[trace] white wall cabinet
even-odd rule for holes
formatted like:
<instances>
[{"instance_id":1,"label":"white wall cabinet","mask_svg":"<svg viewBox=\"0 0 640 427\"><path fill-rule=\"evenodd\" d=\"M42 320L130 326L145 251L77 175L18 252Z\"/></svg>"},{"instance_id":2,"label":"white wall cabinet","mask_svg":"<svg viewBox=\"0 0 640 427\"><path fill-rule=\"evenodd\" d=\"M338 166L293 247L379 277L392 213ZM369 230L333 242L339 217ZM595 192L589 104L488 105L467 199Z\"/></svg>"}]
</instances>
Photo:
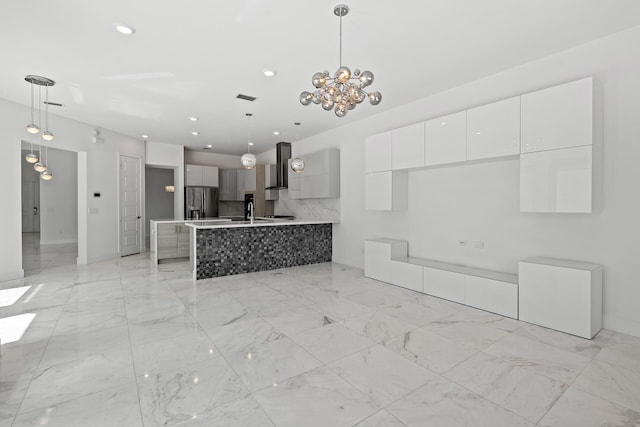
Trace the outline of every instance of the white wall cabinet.
<instances>
[{"instance_id":1,"label":"white wall cabinet","mask_svg":"<svg viewBox=\"0 0 640 427\"><path fill-rule=\"evenodd\" d=\"M383 171L387 171L392 169L392 132L389 131L367 137L365 141L365 170L367 173Z\"/></svg>"},{"instance_id":2,"label":"white wall cabinet","mask_svg":"<svg viewBox=\"0 0 640 427\"><path fill-rule=\"evenodd\" d=\"M405 257L408 251L407 242L398 240L388 239L373 239L364 242L364 255L365 260L364 267L364 275L367 277L389 283L391 283L391 260L395 258Z\"/></svg>"},{"instance_id":3,"label":"white wall cabinet","mask_svg":"<svg viewBox=\"0 0 640 427\"><path fill-rule=\"evenodd\" d=\"M392 142L392 150L391 157L393 170L398 170L422 167L424 166L425 148L425 123L422 122L396 129L391 132Z\"/></svg>"},{"instance_id":4,"label":"white wall cabinet","mask_svg":"<svg viewBox=\"0 0 640 427\"><path fill-rule=\"evenodd\" d=\"M562 149L521 154L520 163L520 212L577 213L588 213L592 211L593 186L593 146L584 146Z\"/></svg>"},{"instance_id":5,"label":"white wall cabinet","mask_svg":"<svg viewBox=\"0 0 640 427\"><path fill-rule=\"evenodd\" d=\"M219 187L219 178L218 180L219 171L217 167L196 165L185 165L185 186L196 186Z\"/></svg>"},{"instance_id":6,"label":"white wall cabinet","mask_svg":"<svg viewBox=\"0 0 640 427\"><path fill-rule=\"evenodd\" d=\"M407 189L408 181L408 176L406 171L388 171L384 172L377 172L365 174L365 210L380 210L385 211L406 210L408 203Z\"/></svg>"},{"instance_id":7,"label":"white wall cabinet","mask_svg":"<svg viewBox=\"0 0 640 427\"><path fill-rule=\"evenodd\" d=\"M588 145L592 144L593 134L593 79L591 77L526 94L521 96L521 115L522 119L521 152L524 153Z\"/></svg>"},{"instance_id":8,"label":"white wall cabinet","mask_svg":"<svg viewBox=\"0 0 640 427\"><path fill-rule=\"evenodd\" d=\"M520 320L590 339L602 328L602 266L595 264L538 257L524 260L519 263L519 314Z\"/></svg>"},{"instance_id":9,"label":"white wall cabinet","mask_svg":"<svg viewBox=\"0 0 640 427\"><path fill-rule=\"evenodd\" d=\"M518 96L467 110L467 160L482 159L520 154L520 97Z\"/></svg>"},{"instance_id":10,"label":"white wall cabinet","mask_svg":"<svg viewBox=\"0 0 640 427\"><path fill-rule=\"evenodd\" d=\"M425 165L435 165L449 163L460 162L466 160L466 111L462 111L457 113L452 114L427 121L425 125L426 142L425 147Z\"/></svg>"},{"instance_id":11,"label":"white wall cabinet","mask_svg":"<svg viewBox=\"0 0 640 427\"><path fill-rule=\"evenodd\" d=\"M304 171L297 173L291 170L290 163L288 168L289 190L289 196L294 199L340 198L340 153L338 149L332 148L312 153L307 154L302 157L305 163Z\"/></svg>"}]
</instances>

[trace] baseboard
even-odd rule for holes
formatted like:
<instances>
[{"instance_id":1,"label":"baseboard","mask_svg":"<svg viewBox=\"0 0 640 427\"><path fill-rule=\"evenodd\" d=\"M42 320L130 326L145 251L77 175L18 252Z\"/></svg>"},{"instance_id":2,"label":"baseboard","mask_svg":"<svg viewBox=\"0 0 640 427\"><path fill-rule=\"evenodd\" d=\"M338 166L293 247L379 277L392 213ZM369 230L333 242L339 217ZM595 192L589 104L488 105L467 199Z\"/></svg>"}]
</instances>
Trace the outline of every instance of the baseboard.
<instances>
[{"instance_id":1,"label":"baseboard","mask_svg":"<svg viewBox=\"0 0 640 427\"><path fill-rule=\"evenodd\" d=\"M614 316L609 316L605 314L603 317L603 328L614 331L638 337L640 337L640 322L629 319L622 318Z\"/></svg>"},{"instance_id":2,"label":"baseboard","mask_svg":"<svg viewBox=\"0 0 640 427\"><path fill-rule=\"evenodd\" d=\"M8 271L0 272L0 281L10 280L15 279L20 279L24 277L24 270L22 269L18 269L20 270Z\"/></svg>"},{"instance_id":3,"label":"baseboard","mask_svg":"<svg viewBox=\"0 0 640 427\"><path fill-rule=\"evenodd\" d=\"M72 239L70 240L40 240L40 245L46 245L65 244L77 244L77 239Z\"/></svg>"}]
</instances>

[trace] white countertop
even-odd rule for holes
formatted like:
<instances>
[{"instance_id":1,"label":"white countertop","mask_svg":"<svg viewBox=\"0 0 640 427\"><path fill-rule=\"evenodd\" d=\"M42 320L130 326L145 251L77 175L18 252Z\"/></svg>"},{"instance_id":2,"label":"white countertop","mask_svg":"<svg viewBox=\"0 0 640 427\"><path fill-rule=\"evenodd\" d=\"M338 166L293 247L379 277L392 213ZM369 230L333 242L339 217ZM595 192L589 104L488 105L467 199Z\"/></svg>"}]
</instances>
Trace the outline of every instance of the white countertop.
<instances>
[{"instance_id":1,"label":"white countertop","mask_svg":"<svg viewBox=\"0 0 640 427\"><path fill-rule=\"evenodd\" d=\"M189 219L151 219L150 222L163 223L175 223L184 224L188 222L211 222L213 221L222 223L223 222L229 222L233 221L229 218L227 218L213 217L215 218L195 220Z\"/></svg>"},{"instance_id":2,"label":"white countertop","mask_svg":"<svg viewBox=\"0 0 640 427\"><path fill-rule=\"evenodd\" d=\"M295 219L291 220L285 219L258 218L258 220L253 223L241 221L225 222L219 221L215 221L215 223L202 224L203 221L187 221L186 226L198 229L234 228L239 227L250 227L273 226L301 225L322 224L333 224L338 222L336 221L309 219Z\"/></svg>"}]
</instances>

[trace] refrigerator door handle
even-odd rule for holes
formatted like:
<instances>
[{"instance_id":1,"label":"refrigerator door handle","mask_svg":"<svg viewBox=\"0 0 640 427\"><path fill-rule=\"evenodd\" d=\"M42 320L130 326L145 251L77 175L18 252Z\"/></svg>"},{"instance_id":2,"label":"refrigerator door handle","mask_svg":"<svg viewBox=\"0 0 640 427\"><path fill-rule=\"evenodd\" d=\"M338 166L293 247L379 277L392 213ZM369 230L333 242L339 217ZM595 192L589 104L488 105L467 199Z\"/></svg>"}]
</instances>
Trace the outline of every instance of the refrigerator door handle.
<instances>
[{"instance_id":1,"label":"refrigerator door handle","mask_svg":"<svg viewBox=\"0 0 640 427\"><path fill-rule=\"evenodd\" d=\"M203 190L202 195L202 217L205 217L206 215L207 210L206 205L206 200L205 193Z\"/></svg>"}]
</instances>

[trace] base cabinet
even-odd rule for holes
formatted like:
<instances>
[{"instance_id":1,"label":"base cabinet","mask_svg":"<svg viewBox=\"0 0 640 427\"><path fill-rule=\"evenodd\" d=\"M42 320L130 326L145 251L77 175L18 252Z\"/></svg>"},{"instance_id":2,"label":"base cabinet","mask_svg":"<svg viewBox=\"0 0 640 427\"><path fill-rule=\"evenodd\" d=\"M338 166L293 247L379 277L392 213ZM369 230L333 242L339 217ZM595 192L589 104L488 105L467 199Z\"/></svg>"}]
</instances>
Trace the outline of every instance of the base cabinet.
<instances>
[{"instance_id":1,"label":"base cabinet","mask_svg":"<svg viewBox=\"0 0 640 427\"><path fill-rule=\"evenodd\" d=\"M458 273L428 267L424 267L423 276L423 292L430 295L456 302L465 304L465 276Z\"/></svg>"},{"instance_id":2,"label":"base cabinet","mask_svg":"<svg viewBox=\"0 0 640 427\"><path fill-rule=\"evenodd\" d=\"M364 269L364 275L367 277L389 283L391 283L391 262L392 258L397 258L406 256L407 252L407 242L398 240L386 239L365 240L364 247L365 258Z\"/></svg>"},{"instance_id":3,"label":"base cabinet","mask_svg":"<svg viewBox=\"0 0 640 427\"><path fill-rule=\"evenodd\" d=\"M189 233L189 229L186 225L170 223L164 224L157 224L157 257L158 261L164 259L189 257L189 246L190 240Z\"/></svg>"},{"instance_id":4,"label":"base cabinet","mask_svg":"<svg viewBox=\"0 0 640 427\"><path fill-rule=\"evenodd\" d=\"M391 260L391 283L398 286L408 289L420 292L423 292L423 268L420 266L400 261Z\"/></svg>"},{"instance_id":5,"label":"base cabinet","mask_svg":"<svg viewBox=\"0 0 640 427\"><path fill-rule=\"evenodd\" d=\"M602 266L595 264L539 257L527 259L519 262L519 314L520 320L590 339L602 328Z\"/></svg>"},{"instance_id":6,"label":"base cabinet","mask_svg":"<svg viewBox=\"0 0 640 427\"><path fill-rule=\"evenodd\" d=\"M474 276L465 276L465 304L498 314L517 319L518 317L518 285L513 283L505 282Z\"/></svg>"}]
</instances>

